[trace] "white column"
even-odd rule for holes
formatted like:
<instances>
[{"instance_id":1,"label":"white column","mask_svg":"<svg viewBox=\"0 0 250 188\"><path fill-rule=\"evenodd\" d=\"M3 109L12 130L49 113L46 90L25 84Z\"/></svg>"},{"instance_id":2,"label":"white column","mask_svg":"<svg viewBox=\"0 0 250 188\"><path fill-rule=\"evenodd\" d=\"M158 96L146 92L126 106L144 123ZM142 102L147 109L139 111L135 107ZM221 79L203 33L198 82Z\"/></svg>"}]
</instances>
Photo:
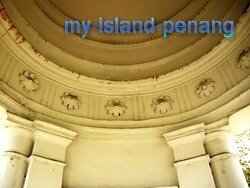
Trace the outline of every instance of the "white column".
<instances>
[{"instance_id":1,"label":"white column","mask_svg":"<svg viewBox=\"0 0 250 188\"><path fill-rule=\"evenodd\" d=\"M215 186L211 171L209 164L210 159L208 155L206 155L205 149L203 144L205 137L204 128L204 124L199 124L192 126L164 134L164 136L167 142L173 149L175 160L174 166L176 167L177 171L178 179L180 188L215 188Z\"/></svg>"},{"instance_id":2,"label":"white column","mask_svg":"<svg viewBox=\"0 0 250 188\"><path fill-rule=\"evenodd\" d=\"M3 114L3 109L2 112L1 117L0 141L0 188L22 188L24 183L25 176L27 169L27 157L30 156L32 148L33 132L32 122L23 119L14 115L7 113Z\"/></svg>"},{"instance_id":3,"label":"white column","mask_svg":"<svg viewBox=\"0 0 250 188\"><path fill-rule=\"evenodd\" d=\"M72 131L44 122L40 121L35 121L35 127L36 129L34 135L34 145L32 155L29 159L29 164L28 171L24 187L27 188L61 188L62 186L63 171L65 164L65 155L67 146L72 142L76 135L76 133Z\"/></svg>"},{"instance_id":4,"label":"white column","mask_svg":"<svg viewBox=\"0 0 250 188\"><path fill-rule=\"evenodd\" d=\"M223 119L223 120L210 124L206 126L206 132L207 132L205 141L205 145L207 152L211 158L211 167L216 185L217 188L248 188L248 186L238 159L237 158L234 153L235 149L234 141L230 132L227 119Z\"/></svg>"}]
</instances>

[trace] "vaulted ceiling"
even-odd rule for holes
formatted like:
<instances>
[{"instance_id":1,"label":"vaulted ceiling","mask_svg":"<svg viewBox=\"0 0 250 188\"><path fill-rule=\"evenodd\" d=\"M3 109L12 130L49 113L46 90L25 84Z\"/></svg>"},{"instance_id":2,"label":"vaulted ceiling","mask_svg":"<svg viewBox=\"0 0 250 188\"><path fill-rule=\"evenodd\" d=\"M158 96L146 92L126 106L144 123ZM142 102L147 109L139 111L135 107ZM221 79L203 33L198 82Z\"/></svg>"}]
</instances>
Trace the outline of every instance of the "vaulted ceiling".
<instances>
[{"instance_id":1,"label":"vaulted ceiling","mask_svg":"<svg viewBox=\"0 0 250 188\"><path fill-rule=\"evenodd\" d=\"M144 34L131 34L127 35L117 34L108 35L99 33L96 29L92 29L86 40L82 40L80 36L65 34L63 29L64 21L70 19L91 20L95 23L101 15L105 19L112 19L116 16L122 19L129 19L146 20L154 16L158 24L162 24L162 20L210 20L214 19L219 20L233 20L237 21L242 14L246 9L248 0L192 0L178 0L174 1L166 0L149 0L143 1L123 0L119 1L113 0L95 0L91 1L83 0L76 0L72 1L62 0L21 0L23 1L14 0L14 4L22 16L32 29L39 34L40 38L28 34L20 23L14 23L29 43L42 54L61 67L79 74L100 79L122 81L144 79L159 76L181 68L195 61L210 51L223 39L223 35L174 34L163 39L161 30L152 35ZM41 37L53 46L50 51L42 42ZM17 22L14 18L13 22Z\"/></svg>"},{"instance_id":2,"label":"vaulted ceiling","mask_svg":"<svg viewBox=\"0 0 250 188\"><path fill-rule=\"evenodd\" d=\"M7 110L30 119L41 119L67 126L71 124L87 126L113 128L160 127L164 125L175 126L186 126L190 124L203 122L208 123L226 117L241 108L250 104L250 62L249 58L250 50L250 25L249 0L211 0L175 1L151 0L139 1L93 0L89 1L43 0L0 0L0 99L0 104L5 106ZM63 26L65 20L72 19L91 19L96 20L100 15L110 20L115 15L121 18L145 20L152 16L156 17L159 25L165 19L180 20L220 20L235 20L236 24L235 36L230 39L225 39L219 34L202 35L196 34L173 34L164 39L160 32L153 35L141 34L127 35L115 34L111 35L101 34L93 28L86 40L74 34L65 34Z\"/></svg>"}]
</instances>

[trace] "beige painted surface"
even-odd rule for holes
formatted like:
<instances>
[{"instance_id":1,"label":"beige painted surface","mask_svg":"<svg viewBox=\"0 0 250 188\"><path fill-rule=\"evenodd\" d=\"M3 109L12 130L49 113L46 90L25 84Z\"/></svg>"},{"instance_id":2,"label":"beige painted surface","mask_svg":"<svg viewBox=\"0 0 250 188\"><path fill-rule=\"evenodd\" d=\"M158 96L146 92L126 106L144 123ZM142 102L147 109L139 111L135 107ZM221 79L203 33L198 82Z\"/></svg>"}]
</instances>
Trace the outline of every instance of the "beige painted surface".
<instances>
[{"instance_id":1,"label":"beige painted surface","mask_svg":"<svg viewBox=\"0 0 250 188\"><path fill-rule=\"evenodd\" d=\"M171 149L166 144L164 139L157 138L152 140L135 140L131 141L127 140L116 140L86 139L78 137L69 148L66 157L66 162L67 164L65 168L63 186L68 187L133 187L137 188L142 187L172 186L178 184L176 173L173 163L173 155Z\"/></svg>"},{"instance_id":2,"label":"beige painted surface","mask_svg":"<svg viewBox=\"0 0 250 188\"><path fill-rule=\"evenodd\" d=\"M0 185L13 188L12 183L21 188L24 180L26 188L103 188L142 188L155 187L206 188L214 188L214 181L223 188L228 188L227 179L232 178L233 186L245 185L241 171L236 160L223 158L222 152L231 153L230 142L221 134L216 134L217 139L208 141L215 136L210 132L221 131L221 125L235 129L249 125L249 107L240 112L239 110L250 105L250 73L249 48L250 14L244 14L248 0L227 1L221 0L204 1L204 0L170 2L169 7L161 7L161 13L153 0L147 0L148 4L138 18L147 19L148 15L157 12L157 17L161 20L171 17L177 19L195 19L229 18L239 20L236 29L235 37L229 40L217 35L173 35L164 41L157 32L154 36L142 35L113 35L105 36L94 32L84 41L77 36L64 34L62 23L68 16L77 17L85 16L79 1L60 1L28 0L0 0L0 107L0 125L3 126L0 145L4 148L1 153L7 152L22 153L23 157L11 161L12 155L0 157L0 168L5 173L0 173ZM87 5L89 18L94 19L97 13L92 11L93 4L106 2L93 0ZM127 10L133 5L140 6L140 2L127 0L123 8ZM138 16L138 12L122 12L121 16L129 15L133 18ZM119 9L104 14L111 18ZM116 7L118 1L111 0L112 6ZM30 134L25 135L22 129L27 129ZM109 5L98 7L103 11ZM217 154L222 161L213 159ZM80 8L71 15L70 10ZM240 116L232 115L239 111ZM210 168L210 158L213 163ZM11 130L5 127L12 126ZM227 171L224 175L223 170ZM169 12L164 14L170 8Z\"/></svg>"}]
</instances>

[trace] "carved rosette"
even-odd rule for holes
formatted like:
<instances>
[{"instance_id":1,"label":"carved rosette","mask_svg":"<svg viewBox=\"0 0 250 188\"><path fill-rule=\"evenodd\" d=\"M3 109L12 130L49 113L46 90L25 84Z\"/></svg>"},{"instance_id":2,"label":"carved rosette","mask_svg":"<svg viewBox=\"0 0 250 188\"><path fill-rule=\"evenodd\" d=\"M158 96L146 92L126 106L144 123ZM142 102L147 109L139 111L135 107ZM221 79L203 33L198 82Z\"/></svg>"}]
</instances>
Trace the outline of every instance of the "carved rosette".
<instances>
[{"instance_id":1,"label":"carved rosette","mask_svg":"<svg viewBox=\"0 0 250 188\"><path fill-rule=\"evenodd\" d=\"M67 91L61 98L62 101L62 105L66 107L68 111L69 110L75 110L80 108L81 104L80 100L82 99L78 96L71 93L67 93Z\"/></svg>"},{"instance_id":2,"label":"carved rosette","mask_svg":"<svg viewBox=\"0 0 250 188\"><path fill-rule=\"evenodd\" d=\"M24 91L31 92L37 91L39 87L38 83L40 82L35 78L34 74L26 72L25 70L23 73L19 75L20 80L20 84L23 88Z\"/></svg>"},{"instance_id":3,"label":"carved rosette","mask_svg":"<svg viewBox=\"0 0 250 188\"><path fill-rule=\"evenodd\" d=\"M107 114L110 115L115 116L113 117L118 117L124 114L125 114L125 113L127 109L127 106L126 108L125 103L118 100L112 100L114 101L109 101L107 105L105 107L107 111Z\"/></svg>"},{"instance_id":4,"label":"carved rosette","mask_svg":"<svg viewBox=\"0 0 250 188\"><path fill-rule=\"evenodd\" d=\"M174 101L168 96L161 96L153 100L153 102L151 106L153 108L154 112L158 112L162 114L164 114L168 112L169 111L173 110L173 109L172 105Z\"/></svg>"},{"instance_id":5,"label":"carved rosette","mask_svg":"<svg viewBox=\"0 0 250 188\"><path fill-rule=\"evenodd\" d=\"M203 79L196 87L196 94L201 98L210 96L213 91L214 93L215 87L215 81L214 81L210 78L206 79Z\"/></svg>"},{"instance_id":6,"label":"carved rosette","mask_svg":"<svg viewBox=\"0 0 250 188\"><path fill-rule=\"evenodd\" d=\"M243 70L250 67L250 54L249 56L250 52L250 47L246 48L246 49L241 51L237 59L237 62L236 67L239 68L243 69Z\"/></svg>"}]
</instances>

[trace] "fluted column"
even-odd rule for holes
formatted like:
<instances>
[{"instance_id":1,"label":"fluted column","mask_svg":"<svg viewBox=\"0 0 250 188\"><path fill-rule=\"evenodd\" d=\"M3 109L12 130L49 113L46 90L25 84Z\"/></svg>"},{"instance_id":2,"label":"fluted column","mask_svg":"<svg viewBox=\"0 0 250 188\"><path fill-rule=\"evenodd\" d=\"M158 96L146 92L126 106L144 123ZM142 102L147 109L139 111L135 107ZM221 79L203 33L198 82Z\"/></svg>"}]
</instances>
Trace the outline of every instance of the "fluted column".
<instances>
[{"instance_id":1,"label":"fluted column","mask_svg":"<svg viewBox=\"0 0 250 188\"><path fill-rule=\"evenodd\" d=\"M173 149L175 160L174 166L176 167L177 171L178 179L180 188L215 188L215 186L211 171L209 164L210 159L208 155L206 154L205 149L203 144L205 137L204 128L204 124L199 124L163 134L167 142Z\"/></svg>"},{"instance_id":2,"label":"fluted column","mask_svg":"<svg viewBox=\"0 0 250 188\"><path fill-rule=\"evenodd\" d=\"M31 157L29 159L29 165L26 179L24 187L27 188L61 188L62 186L63 171L65 164L65 155L67 146L72 142L76 135L76 133L72 131L44 122L40 121L35 121L35 127L36 129L34 133L34 145Z\"/></svg>"},{"instance_id":3,"label":"fluted column","mask_svg":"<svg viewBox=\"0 0 250 188\"><path fill-rule=\"evenodd\" d=\"M222 120L211 124L206 126L206 132L207 132L205 141L205 145L207 152L211 158L211 167L216 185L217 188L248 188L248 186L241 167L239 161L235 155L235 144L229 129L228 122L227 118Z\"/></svg>"},{"instance_id":4,"label":"fluted column","mask_svg":"<svg viewBox=\"0 0 250 188\"><path fill-rule=\"evenodd\" d=\"M31 153L32 148L33 132L32 122L26 120L14 115L4 112L3 108L0 108L1 116L0 120L1 124L0 135L0 188L22 188L24 183L25 176L27 169L27 157L29 157Z\"/></svg>"}]
</instances>

